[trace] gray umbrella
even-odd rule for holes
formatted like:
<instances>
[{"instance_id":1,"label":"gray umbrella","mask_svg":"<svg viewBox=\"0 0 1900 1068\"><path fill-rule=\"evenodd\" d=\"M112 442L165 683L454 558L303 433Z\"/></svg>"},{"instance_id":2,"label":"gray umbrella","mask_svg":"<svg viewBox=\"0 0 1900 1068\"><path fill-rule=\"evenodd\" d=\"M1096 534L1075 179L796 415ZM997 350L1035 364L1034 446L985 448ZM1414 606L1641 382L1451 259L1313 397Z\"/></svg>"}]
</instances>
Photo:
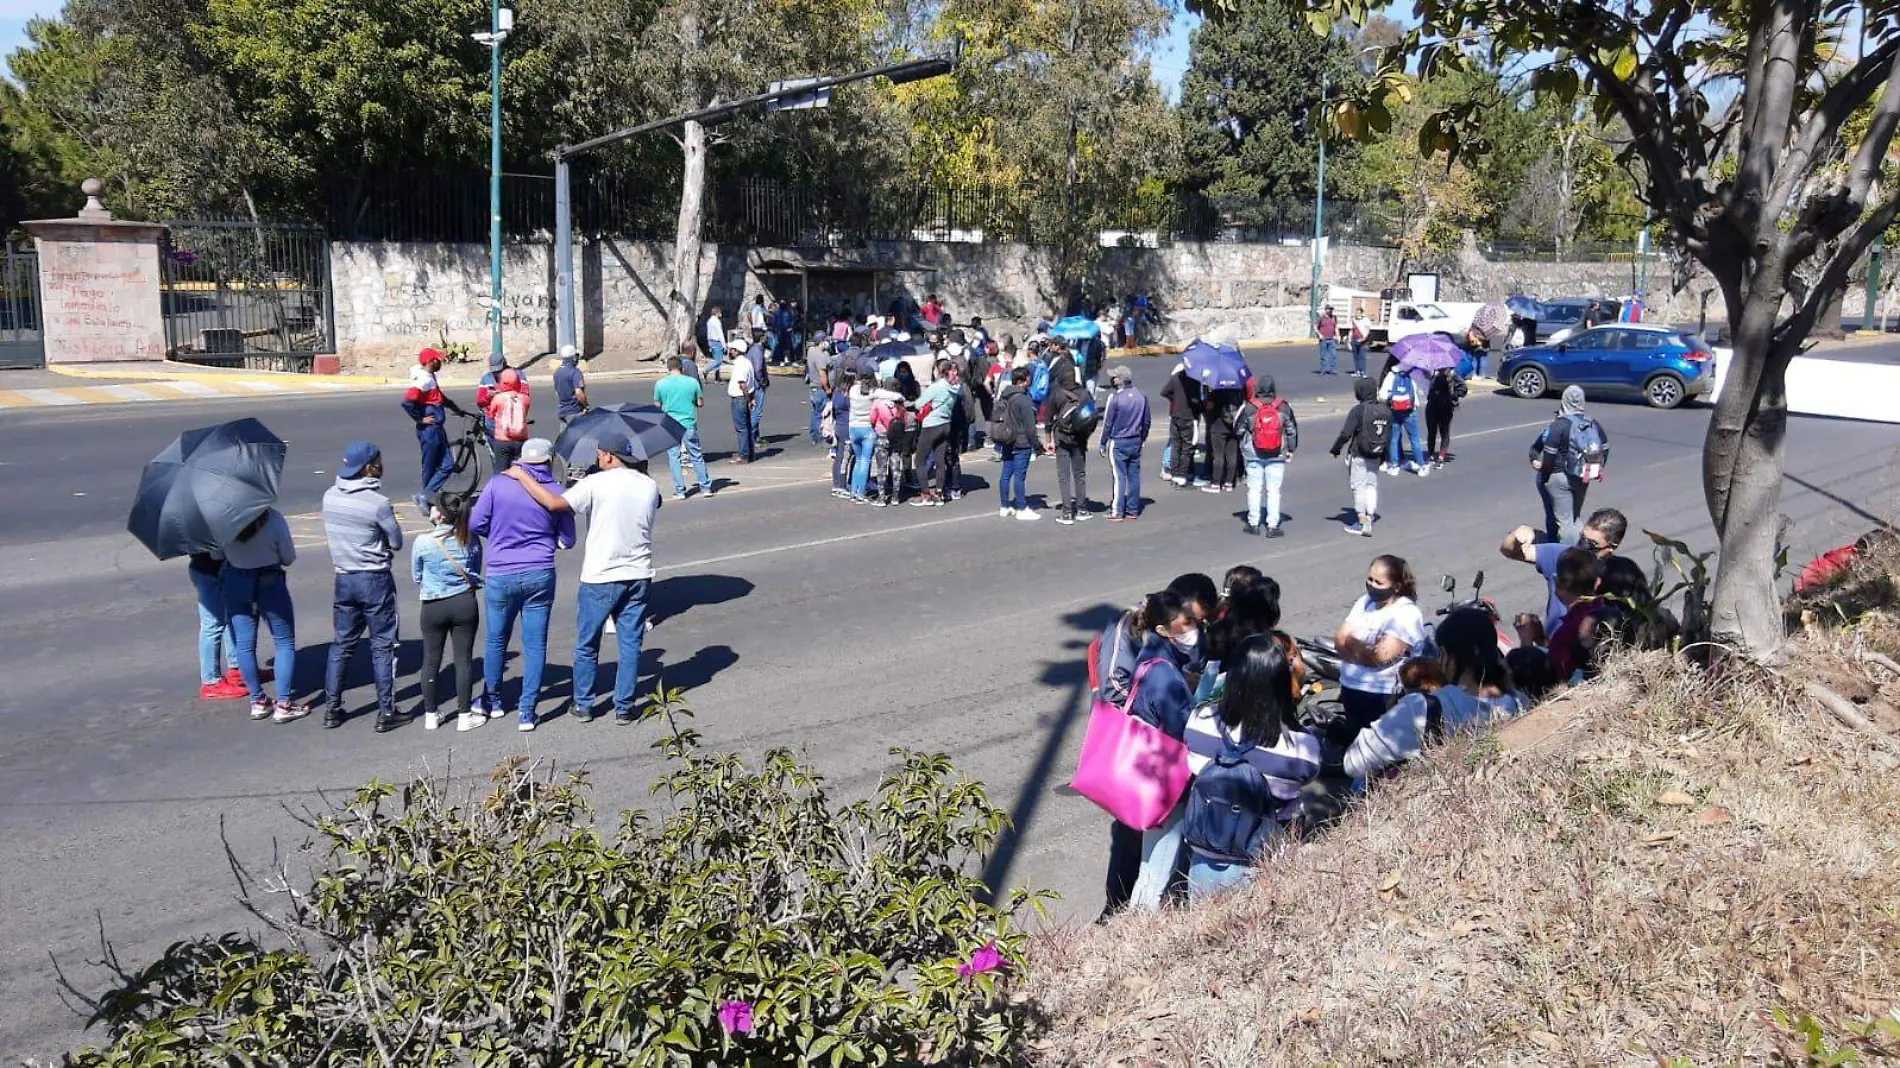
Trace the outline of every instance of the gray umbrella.
<instances>
[{"instance_id":1,"label":"gray umbrella","mask_svg":"<svg viewBox=\"0 0 1900 1068\"><path fill-rule=\"evenodd\" d=\"M286 454L286 444L255 419L246 418L220 425L186 431L144 467L126 529L161 560L220 549L275 502Z\"/></svg>"},{"instance_id":2,"label":"gray umbrella","mask_svg":"<svg viewBox=\"0 0 1900 1068\"><path fill-rule=\"evenodd\" d=\"M554 452L571 468L585 468L593 463L601 436L609 432L625 433L631 441L640 460L663 455L670 449L679 447L686 433L685 427L656 407L628 404L595 407L572 420L554 443Z\"/></svg>"}]
</instances>

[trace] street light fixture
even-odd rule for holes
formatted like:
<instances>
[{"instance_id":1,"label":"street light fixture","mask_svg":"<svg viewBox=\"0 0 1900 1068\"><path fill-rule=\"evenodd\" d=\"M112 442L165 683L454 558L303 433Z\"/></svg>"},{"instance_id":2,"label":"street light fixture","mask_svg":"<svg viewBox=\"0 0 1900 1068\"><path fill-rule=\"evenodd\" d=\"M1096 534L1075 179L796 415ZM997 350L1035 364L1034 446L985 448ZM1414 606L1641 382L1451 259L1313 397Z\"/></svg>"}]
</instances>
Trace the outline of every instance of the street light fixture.
<instances>
[{"instance_id":1,"label":"street light fixture","mask_svg":"<svg viewBox=\"0 0 1900 1068\"><path fill-rule=\"evenodd\" d=\"M486 304L491 331L490 368L499 367L503 360L502 327L502 219L501 210L502 132L501 48L514 29L514 12L512 6L502 0L491 0L491 16L490 31L470 34L471 38L490 50L491 113L490 194L490 290Z\"/></svg>"}]
</instances>

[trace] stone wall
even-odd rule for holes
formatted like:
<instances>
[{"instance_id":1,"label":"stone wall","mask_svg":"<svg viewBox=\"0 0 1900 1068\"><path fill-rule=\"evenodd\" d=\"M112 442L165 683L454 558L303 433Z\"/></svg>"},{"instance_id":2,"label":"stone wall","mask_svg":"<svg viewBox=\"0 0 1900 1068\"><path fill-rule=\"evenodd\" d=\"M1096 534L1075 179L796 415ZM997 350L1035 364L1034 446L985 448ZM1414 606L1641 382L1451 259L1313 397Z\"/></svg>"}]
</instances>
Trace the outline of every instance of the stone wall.
<instances>
[{"instance_id":1,"label":"stone wall","mask_svg":"<svg viewBox=\"0 0 1900 1068\"><path fill-rule=\"evenodd\" d=\"M1057 307L1046 252L1026 246L884 241L849 250L800 250L707 244L701 248L701 311L716 304L730 313L759 293L798 299L800 279L787 265L801 260L819 266L808 275L809 298L822 311L846 301L859 311L882 310L899 288L919 300L935 291L959 321L980 314L996 333L1025 333ZM468 342L479 356L489 348L483 298L488 288L486 247L480 245L337 243L331 245L339 350L345 370L396 367L411 361L417 348L446 341ZM1181 244L1159 249L1105 249L1092 288L1106 297L1137 290L1151 291L1168 318L1162 340L1180 343L1195 336L1272 339L1305 338L1312 277L1310 251L1305 246ZM665 296L673 273L671 243L603 239L580 243L576 251L581 343L603 369L630 366L664 351ZM1634 291L1635 277L1630 263L1534 263L1490 261L1470 247L1421 269L1438 271L1445 300L1498 300L1519 292L1543 296L1622 295ZM551 246L519 243L504 252L504 344L511 354L522 357L555 349L555 288ZM1342 245L1331 250L1321 284L1376 290L1393 278L1399 265L1396 250ZM1660 256L1650 262L1651 318L1696 323L1713 285L1700 270L1672 297L1667 263ZM1723 319L1719 295L1707 304L1711 323ZM1859 308L1860 293L1849 289L1846 306Z\"/></svg>"}]
</instances>

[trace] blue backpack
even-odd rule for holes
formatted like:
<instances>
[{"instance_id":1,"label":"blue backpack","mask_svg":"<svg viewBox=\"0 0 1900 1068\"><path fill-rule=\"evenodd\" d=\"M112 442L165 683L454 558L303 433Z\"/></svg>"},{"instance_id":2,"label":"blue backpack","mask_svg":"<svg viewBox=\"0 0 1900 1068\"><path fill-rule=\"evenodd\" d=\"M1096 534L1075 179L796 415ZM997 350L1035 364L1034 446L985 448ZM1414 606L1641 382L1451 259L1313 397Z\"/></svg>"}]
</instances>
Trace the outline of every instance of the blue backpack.
<instances>
[{"instance_id":1,"label":"blue backpack","mask_svg":"<svg viewBox=\"0 0 1900 1068\"><path fill-rule=\"evenodd\" d=\"M1031 361L1031 382L1028 390L1032 401L1039 405L1047 401L1052 385L1052 373L1048 363L1040 359Z\"/></svg>"},{"instance_id":2,"label":"blue backpack","mask_svg":"<svg viewBox=\"0 0 1900 1068\"><path fill-rule=\"evenodd\" d=\"M1279 827L1278 815L1283 805L1269 790L1264 775L1245 759L1255 745L1236 745L1221 727L1221 750L1192 781L1183 826L1185 843L1200 853L1224 862L1250 862Z\"/></svg>"}]
</instances>

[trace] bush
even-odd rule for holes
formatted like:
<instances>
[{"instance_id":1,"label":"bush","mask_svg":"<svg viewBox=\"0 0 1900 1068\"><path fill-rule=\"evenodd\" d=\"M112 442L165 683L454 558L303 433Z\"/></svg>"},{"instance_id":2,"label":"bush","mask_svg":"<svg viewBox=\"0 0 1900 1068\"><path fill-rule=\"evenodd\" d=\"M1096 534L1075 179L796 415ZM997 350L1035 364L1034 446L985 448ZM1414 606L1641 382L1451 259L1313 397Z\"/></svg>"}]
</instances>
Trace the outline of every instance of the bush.
<instances>
[{"instance_id":1,"label":"bush","mask_svg":"<svg viewBox=\"0 0 1900 1068\"><path fill-rule=\"evenodd\" d=\"M593 828L585 773L552 774L520 761L502 764L486 797L465 807L443 780L366 785L347 803L311 819L318 870L309 889L293 888L283 866L259 880L234 863L247 905L261 892L285 899L275 912L250 906L273 933L271 947L235 933L183 942L135 973L113 964L117 988L88 1002L111 1041L66 1059L69 1065L227 1064L516 1065L888 1064L1010 1059L1026 1024L1021 1002L1007 994L1025 939L1012 920L1025 904L1040 909L1044 894L1017 889L1001 908L981 903L982 883L967 872L1009 822L975 782L955 777L946 757L894 751L903 761L869 801L834 807L817 775L783 748L766 753L756 768L731 755L703 755L673 692L659 706L670 770L654 790L671 803L665 816L624 812L610 838Z\"/></svg>"}]
</instances>

